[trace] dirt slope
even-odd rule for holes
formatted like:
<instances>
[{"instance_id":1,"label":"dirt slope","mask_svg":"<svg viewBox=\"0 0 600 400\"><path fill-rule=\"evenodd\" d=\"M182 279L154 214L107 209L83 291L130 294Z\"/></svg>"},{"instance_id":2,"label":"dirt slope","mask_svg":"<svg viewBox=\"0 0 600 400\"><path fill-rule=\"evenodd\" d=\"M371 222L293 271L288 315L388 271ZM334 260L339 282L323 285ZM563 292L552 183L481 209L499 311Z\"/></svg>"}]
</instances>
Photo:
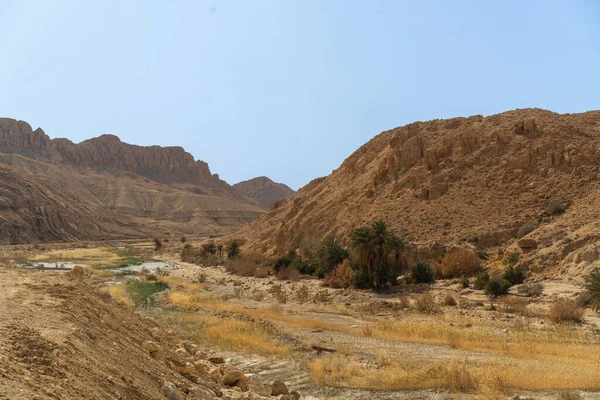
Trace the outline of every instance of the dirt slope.
<instances>
[{"instance_id":1,"label":"dirt slope","mask_svg":"<svg viewBox=\"0 0 600 400\"><path fill-rule=\"evenodd\" d=\"M68 280L65 275L21 270L0 266L2 281L0 293L0 399L20 400L65 399L118 399L125 400L160 399L201 400L219 397L235 400L265 398L247 389L257 387L266 387L270 391L272 385L261 380L251 382L234 367L221 361L209 362L209 357L194 344L186 341L153 320L115 303L109 295L98 291L88 284Z\"/></svg>"},{"instance_id":2,"label":"dirt slope","mask_svg":"<svg viewBox=\"0 0 600 400\"><path fill-rule=\"evenodd\" d=\"M289 197L295 193L293 189L284 184L275 182L268 178L263 176L240 182L233 185L233 188L241 195L257 202L264 208L268 208L280 199Z\"/></svg>"},{"instance_id":3,"label":"dirt slope","mask_svg":"<svg viewBox=\"0 0 600 400\"><path fill-rule=\"evenodd\" d=\"M404 231L411 242L426 247L439 243L447 245L467 241L481 249L513 242L518 228L527 223L539 229L555 224L552 230L561 229L561 220L580 221L569 228L590 222L591 210L586 217L576 218L570 211L558 217L549 217L544 212L549 199L562 197L574 210L584 206L597 197L600 166L600 111L562 115L539 109L523 109L486 117L478 116L415 123L379 134L346 159L340 167L327 177L316 179L235 235L248 239L248 247L268 252L280 252L296 245L303 236L324 237L331 234L344 242L351 229L377 218L383 219L394 228Z\"/></svg>"}]
</instances>

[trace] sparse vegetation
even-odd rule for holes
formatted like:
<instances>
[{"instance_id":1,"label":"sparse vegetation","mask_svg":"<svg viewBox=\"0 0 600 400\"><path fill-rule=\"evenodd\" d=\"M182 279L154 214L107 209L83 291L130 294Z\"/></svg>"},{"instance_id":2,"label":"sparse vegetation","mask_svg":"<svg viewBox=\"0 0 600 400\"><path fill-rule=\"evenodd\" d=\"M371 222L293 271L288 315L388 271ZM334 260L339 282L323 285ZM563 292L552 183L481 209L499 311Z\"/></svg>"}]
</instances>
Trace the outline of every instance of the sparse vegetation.
<instances>
[{"instance_id":1,"label":"sparse vegetation","mask_svg":"<svg viewBox=\"0 0 600 400\"><path fill-rule=\"evenodd\" d=\"M517 229L517 234L516 232L517 238L521 238L532 232L534 229L535 231L535 227L533 224L529 223L525 223Z\"/></svg>"},{"instance_id":2,"label":"sparse vegetation","mask_svg":"<svg viewBox=\"0 0 600 400\"><path fill-rule=\"evenodd\" d=\"M413 278L416 283L430 283L434 281L434 273L429 264L421 262L414 265L411 272Z\"/></svg>"},{"instance_id":3,"label":"sparse vegetation","mask_svg":"<svg viewBox=\"0 0 600 400\"><path fill-rule=\"evenodd\" d=\"M153 239L154 245L154 251L159 251L162 247L162 242L159 238L155 238Z\"/></svg>"}]
</instances>

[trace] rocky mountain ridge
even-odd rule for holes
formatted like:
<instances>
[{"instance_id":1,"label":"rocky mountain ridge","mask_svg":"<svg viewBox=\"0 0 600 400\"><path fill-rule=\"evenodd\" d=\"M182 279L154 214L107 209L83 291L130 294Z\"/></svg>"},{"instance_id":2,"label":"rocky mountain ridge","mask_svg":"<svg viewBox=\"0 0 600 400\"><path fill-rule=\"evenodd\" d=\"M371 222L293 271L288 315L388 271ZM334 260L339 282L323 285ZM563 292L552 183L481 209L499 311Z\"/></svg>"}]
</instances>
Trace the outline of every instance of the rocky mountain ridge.
<instances>
[{"instance_id":1,"label":"rocky mountain ridge","mask_svg":"<svg viewBox=\"0 0 600 400\"><path fill-rule=\"evenodd\" d=\"M281 199L289 197L295 193L295 191L284 184L275 182L265 176L261 176L234 184L233 187L240 195L251 199L257 202L264 208L268 208Z\"/></svg>"},{"instance_id":2,"label":"rocky mountain ridge","mask_svg":"<svg viewBox=\"0 0 600 400\"><path fill-rule=\"evenodd\" d=\"M180 147L138 146L122 142L116 135L103 135L76 144L65 138L50 139L40 127L34 131L28 123L6 118L0 118L0 152L7 154L18 154L31 158L70 166L79 169L89 169L101 172L129 172L160 183L169 184L189 184L204 188L210 194L224 194L229 196L238 197L237 192L233 189L216 174L212 174L206 162L194 160L193 156Z\"/></svg>"}]
</instances>

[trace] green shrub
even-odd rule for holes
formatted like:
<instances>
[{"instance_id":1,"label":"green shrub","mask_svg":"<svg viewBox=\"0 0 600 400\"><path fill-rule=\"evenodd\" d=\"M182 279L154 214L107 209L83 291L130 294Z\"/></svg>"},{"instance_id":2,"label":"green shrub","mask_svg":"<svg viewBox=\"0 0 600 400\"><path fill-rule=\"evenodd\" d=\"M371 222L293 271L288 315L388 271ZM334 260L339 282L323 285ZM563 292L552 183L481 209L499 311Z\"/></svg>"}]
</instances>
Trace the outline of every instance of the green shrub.
<instances>
[{"instance_id":1,"label":"green shrub","mask_svg":"<svg viewBox=\"0 0 600 400\"><path fill-rule=\"evenodd\" d=\"M517 252L512 252L507 254L506 254L503 260L504 264L508 266L512 266L516 264L519 260L520 258L520 254Z\"/></svg>"},{"instance_id":2,"label":"green shrub","mask_svg":"<svg viewBox=\"0 0 600 400\"><path fill-rule=\"evenodd\" d=\"M279 272L280 269L288 267L293 262L296 257L296 253L295 250L290 250L285 254L276 259L273 265L273 268L275 272Z\"/></svg>"},{"instance_id":3,"label":"green shrub","mask_svg":"<svg viewBox=\"0 0 600 400\"><path fill-rule=\"evenodd\" d=\"M310 275L314 274L316 269L313 261L304 261L299 258L295 258L291 263L291 266L295 268L301 274L306 275Z\"/></svg>"},{"instance_id":4,"label":"green shrub","mask_svg":"<svg viewBox=\"0 0 600 400\"><path fill-rule=\"evenodd\" d=\"M351 266L354 272L351 279L353 287L359 289L366 289L371 287L371 281L367 269L358 262L351 262Z\"/></svg>"},{"instance_id":5,"label":"green shrub","mask_svg":"<svg viewBox=\"0 0 600 400\"><path fill-rule=\"evenodd\" d=\"M162 243L160 239L156 238L153 239L154 245L154 251L158 251L162 247Z\"/></svg>"},{"instance_id":6,"label":"green shrub","mask_svg":"<svg viewBox=\"0 0 600 400\"><path fill-rule=\"evenodd\" d=\"M154 295L168 288L168 285L163 282L144 282L133 280L127 284L126 293L136 307L139 306L146 306L148 307L156 305Z\"/></svg>"},{"instance_id":7,"label":"green shrub","mask_svg":"<svg viewBox=\"0 0 600 400\"><path fill-rule=\"evenodd\" d=\"M334 269L346 259L348 259L350 255L348 251L332 238L327 238L317 251L316 270L315 272L318 277L322 278Z\"/></svg>"},{"instance_id":8,"label":"green shrub","mask_svg":"<svg viewBox=\"0 0 600 400\"><path fill-rule=\"evenodd\" d=\"M557 215L562 214L565 210L566 208L564 200L559 198L552 198L554 199L550 199L547 205L546 209L546 213L550 215Z\"/></svg>"},{"instance_id":9,"label":"green shrub","mask_svg":"<svg viewBox=\"0 0 600 400\"><path fill-rule=\"evenodd\" d=\"M525 274L523 270L519 267L515 267L509 266L504 272L502 276L502 278L514 285L523 283L525 276Z\"/></svg>"},{"instance_id":10,"label":"green shrub","mask_svg":"<svg viewBox=\"0 0 600 400\"><path fill-rule=\"evenodd\" d=\"M485 287L485 291L488 296L496 297L499 296L506 295L511 286L511 283L505 279L501 278L493 277L488 279L488 281Z\"/></svg>"},{"instance_id":11,"label":"green shrub","mask_svg":"<svg viewBox=\"0 0 600 400\"><path fill-rule=\"evenodd\" d=\"M462 276L460 282L462 288L468 288L469 286L469 280L466 276Z\"/></svg>"},{"instance_id":12,"label":"green shrub","mask_svg":"<svg viewBox=\"0 0 600 400\"><path fill-rule=\"evenodd\" d=\"M489 281L490 277L488 271L484 271L479 273L475 276L474 287L475 289L480 290L484 290Z\"/></svg>"},{"instance_id":13,"label":"green shrub","mask_svg":"<svg viewBox=\"0 0 600 400\"><path fill-rule=\"evenodd\" d=\"M180 241L181 243L185 243L186 241L186 240L185 236L181 236Z\"/></svg>"},{"instance_id":14,"label":"green shrub","mask_svg":"<svg viewBox=\"0 0 600 400\"><path fill-rule=\"evenodd\" d=\"M434 274L429 264L422 262L414 265L412 269L412 275L416 283L429 283L434 281Z\"/></svg>"}]
</instances>

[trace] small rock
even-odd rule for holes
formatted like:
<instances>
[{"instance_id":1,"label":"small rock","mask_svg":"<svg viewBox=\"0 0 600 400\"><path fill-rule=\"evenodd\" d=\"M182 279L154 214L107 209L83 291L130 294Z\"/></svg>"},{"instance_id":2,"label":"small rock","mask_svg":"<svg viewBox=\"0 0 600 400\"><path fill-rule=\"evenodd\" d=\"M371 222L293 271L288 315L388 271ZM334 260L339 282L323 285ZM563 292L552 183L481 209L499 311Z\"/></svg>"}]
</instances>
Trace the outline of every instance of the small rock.
<instances>
[{"instance_id":1,"label":"small rock","mask_svg":"<svg viewBox=\"0 0 600 400\"><path fill-rule=\"evenodd\" d=\"M212 362L214 364L223 364L225 363L225 359L221 356L213 356L215 355L208 357L208 361Z\"/></svg>"},{"instance_id":2,"label":"small rock","mask_svg":"<svg viewBox=\"0 0 600 400\"><path fill-rule=\"evenodd\" d=\"M271 384L272 389L271 396L288 395L289 395L289 391L285 383L281 380L276 380Z\"/></svg>"},{"instance_id":3,"label":"small rock","mask_svg":"<svg viewBox=\"0 0 600 400\"><path fill-rule=\"evenodd\" d=\"M315 333L319 333L324 331L321 329L315 329L310 332Z\"/></svg>"},{"instance_id":4,"label":"small rock","mask_svg":"<svg viewBox=\"0 0 600 400\"><path fill-rule=\"evenodd\" d=\"M150 353L157 352L162 350L162 347L155 342L153 341L147 341L142 344L142 348Z\"/></svg>"},{"instance_id":5,"label":"small rock","mask_svg":"<svg viewBox=\"0 0 600 400\"><path fill-rule=\"evenodd\" d=\"M472 327L472 324L470 323L468 323L464 326L467 328L468 328Z\"/></svg>"},{"instance_id":6,"label":"small rock","mask_svg":"<svg viewBox=\"0 0 600 400\"><path fill-rule=\"evenodd\" d=\"M184 358L186 358L190 356L190 355L186 349L182 348L179 348L174 351L175 353L176 354Z\"/></svg>"}]
</instances>

